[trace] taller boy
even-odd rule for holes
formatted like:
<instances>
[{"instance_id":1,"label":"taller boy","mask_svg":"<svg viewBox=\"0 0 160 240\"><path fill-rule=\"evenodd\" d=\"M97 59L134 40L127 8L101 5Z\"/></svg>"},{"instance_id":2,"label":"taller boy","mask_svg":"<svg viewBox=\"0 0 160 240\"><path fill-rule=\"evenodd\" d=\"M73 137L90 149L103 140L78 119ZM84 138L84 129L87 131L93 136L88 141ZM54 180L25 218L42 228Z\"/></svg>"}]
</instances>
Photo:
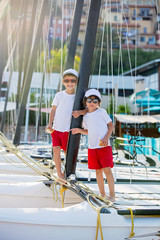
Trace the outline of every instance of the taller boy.
<instances>
[{"instance_id":1,"label":"taller boy","mask_svg":"<svg viewBox=\"0 0 160 240\"><path fill-rule=\"evenodd\" d=\"M63 72L63 85L65 86L65 90L60 92L56 93L55 97L53 101L51 111L50 109L49 122L47 128L52 128L52 122L53 124L53 128L54 130L51 135L52 137L53 151L54 155L54 159L58 177L64 179L64 173L62 173L61 166L61 158L60 154L61 148L63 149L64 153L66 153L68 138L70 127L72 115L73 106L75 97L75 91L77 82L78 74L76 70L72 69L69 69ZM54 124L53 122L54 119Z\"/></svg>"}]
</instances>

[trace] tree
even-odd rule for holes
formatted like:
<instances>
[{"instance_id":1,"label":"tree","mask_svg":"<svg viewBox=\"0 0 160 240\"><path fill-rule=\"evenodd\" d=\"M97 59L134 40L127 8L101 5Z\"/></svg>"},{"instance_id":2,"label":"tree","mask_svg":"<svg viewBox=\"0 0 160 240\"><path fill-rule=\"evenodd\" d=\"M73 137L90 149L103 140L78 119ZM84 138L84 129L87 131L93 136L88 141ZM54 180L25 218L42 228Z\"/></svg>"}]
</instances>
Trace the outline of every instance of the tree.
<instances>
[{"instance_id":1,"label":"tree","mask_svg":"<svg viewBox=\"0 0 160 240\"><path fill-rule=\"evenodd\" d=\"M128 54L128 50L122 50L122 54L120 56L120 51L114 48L112 52L107 52L105 48L104 50L103 48L102 55L101 72L100 70L101 75L112 75L112 67L113 69L113 75L116 75L121 74L131 69L139 66L153 60L158 59L160 58L160 52L158 51L149 51L147 52L141 49L137 49L137 53L135 53L135 50L130 50ZM94 57L93 74L98 75L99 73L99 65L101 53L101 49L96 49L95 52ZM137 60L135 64L135 62L135 55ZM122 59L122 63L121 64L120 59Z\"/></svg>"},{"instance_id":2,"label":"tree","mask_svg":"<svg viewBox=\"0 0 160 240\"><path fill-rule=\"evenodd\" d=\"M68 51L66 48L66 44L63 48L63 52L62 53L62 49L51 50L50 55L51 53L51 57L46 60L46 72L54 72L56 73L61 72L61 62L63 67L65 64L66 59ZM43 70L41 69L44 64L44 60L45 54L44 50L41 54L40 58L38 60L38 70L41 71ZM79 69L80 59L80 57L76 55L75 58L74 64L74 68L77 70ZM62 57L62 62L61 59L61 55Z\"/></svg>"},{"instance_id":3,"label":"tree","mask_svg":"<svg viewBox=\"0 0 160 240\"><path fill-rule=\"evenodd\" d=\"M110 99L109 106L107 108L107 113L111 115L112 115L116 113L120 114L121 113L130 114L131 112L130 108L128 104L124 105L118 105L117 109L116 111L115 97L112 95L110 95Z\"/></svg>"},{"instance_id":4,"label":"tree","mask_svg":"<svg viewBox=\"0 0 160 240\"><path fill-rule=\"evenodd\" d=\"M114 114L116 109L115 102L115 97L112 95L110 95L110 99L109 106L107 108L107 113L113 115Z\"/></svg>"},{"instance_id":5,"label":"tree","mask_svg":"<svg viewBox=\"0 0 160 240\"><path fill-rule=\"evenodd\" d=\"M130 108L128 104L124 105L118 105L118 108L116 113L120 114L121 113L128 114L132 113L131 112Z\"/></svg>"}]
</instances>

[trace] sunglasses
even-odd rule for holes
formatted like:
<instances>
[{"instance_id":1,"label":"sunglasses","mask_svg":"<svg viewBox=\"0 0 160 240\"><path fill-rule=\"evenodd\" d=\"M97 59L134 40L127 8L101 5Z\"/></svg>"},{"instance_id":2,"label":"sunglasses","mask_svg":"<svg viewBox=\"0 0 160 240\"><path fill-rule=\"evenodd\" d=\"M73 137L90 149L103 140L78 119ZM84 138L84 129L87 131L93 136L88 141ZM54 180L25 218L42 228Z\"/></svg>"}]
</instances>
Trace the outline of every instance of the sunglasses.
<instances>
[{"instance_id":1,"label":"sunglasses","mask_svg":"<svg viewBox=\"0 0 160 240\"><path fill-rule=\"evenodd\" d=\"M69 83L67 82L75 83L78 81L75 79L64 79L64 81L63 79L64 83Z\"/></svg>"},{"instance_id":2,"label":"sunglasses","mask_svg":"<svg viewBox=\"0 0 160 240\"><path fill-rule=\"evenodd\" d=\"M93 99L89 98L85 101L88 103L94 102L92 103L96 104L100 101L97 99Z\"/></svg>"}]
</instances>

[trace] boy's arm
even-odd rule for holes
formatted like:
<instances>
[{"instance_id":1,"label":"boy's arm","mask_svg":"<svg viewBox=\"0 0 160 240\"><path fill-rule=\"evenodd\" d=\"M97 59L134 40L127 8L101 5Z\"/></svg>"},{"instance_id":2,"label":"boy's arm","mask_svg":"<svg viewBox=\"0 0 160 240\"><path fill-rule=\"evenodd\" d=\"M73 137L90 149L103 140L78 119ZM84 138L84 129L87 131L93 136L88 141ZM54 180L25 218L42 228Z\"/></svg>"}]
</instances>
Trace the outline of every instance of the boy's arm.
<instances>
[{"instance_id":1,"label":"boy's arm","mask_svg":"<svg viewBox=\"0 0 160 240\"><path fill-rule=\"evenodd\" d=\"M57 106L53 105L50 111L49 116L49 123L46 128L52 128L52 125L54 118Z\"/></svg>"},{"instance_id":2,"label":"boy's arm","mask_svg":"<svg viewBox=\"0 0 160 240\"><path fill-rule=\"evenodd\" d=\"M102 140L101 139L100 145L103 146L107 146L108 144L108 140L112 133L114 128L114 123L113 125L112 121L108 123L108 131Z\"/></svg>"},{"instance_id":3,"label":"boy's arm","mask_svg":"<svg viewBox=\"0 0 160 240\"><path fill-rule=\"evenodd\" d=\"M69 130L72 131L73 136L74 135L79 133L82 134L88 135L88 130L86 129L76 128L71 129Z\"/></svg>"},{"instance_id":4,"label":"boy's arm","mask_svg":"<svg viewBox=\"0 0 160 240\"><path fill-rule=\"evenodd\" d=\"M83 115L83 116L88 112L88 108L86 108L82 110L77 110L72 112L73 117L76 118L77 118L81 115Z\"/></svg>"}]
</instances>

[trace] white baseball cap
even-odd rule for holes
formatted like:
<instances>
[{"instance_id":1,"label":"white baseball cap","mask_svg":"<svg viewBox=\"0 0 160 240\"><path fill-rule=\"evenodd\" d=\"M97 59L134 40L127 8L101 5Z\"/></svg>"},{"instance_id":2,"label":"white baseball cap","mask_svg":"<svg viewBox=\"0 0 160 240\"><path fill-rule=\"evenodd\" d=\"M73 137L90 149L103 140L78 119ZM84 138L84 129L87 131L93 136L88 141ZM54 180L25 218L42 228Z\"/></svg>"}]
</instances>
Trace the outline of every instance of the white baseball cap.
<instances>
[{"instance_id":1,"label":"white baseball cap","mask_svg":"<svg viewBox=\"0 0 160 240\"><path fill-rule=\"evenodd\" d=\"M72 69L68 69L63 72L63 77L66 75L71 75L69 74L76 76L78 79L78 72L76 70Z\"/></svg>"},{"instance_id":2,"label":"white baseball cap","mask_svg":"<svg viewBox=\"0 0 160 240\"><path fill-rule=\"evenodd\" d=\"M85 97L89 98L88 97L93 95L96 96L101 100L101 95L99 91L95 89L90 89L86 91L85 96Z\"/></svg>"}]
</instances>

